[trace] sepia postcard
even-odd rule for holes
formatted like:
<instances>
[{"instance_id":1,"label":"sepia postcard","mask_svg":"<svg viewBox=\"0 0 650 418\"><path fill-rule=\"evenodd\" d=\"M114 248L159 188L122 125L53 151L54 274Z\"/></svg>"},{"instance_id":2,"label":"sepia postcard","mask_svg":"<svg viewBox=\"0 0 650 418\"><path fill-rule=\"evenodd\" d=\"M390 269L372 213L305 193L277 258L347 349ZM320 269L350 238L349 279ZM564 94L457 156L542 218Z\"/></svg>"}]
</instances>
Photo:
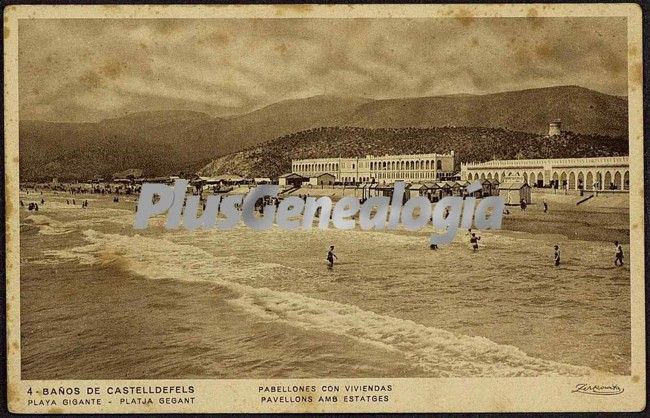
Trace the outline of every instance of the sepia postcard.
<instances>
[{"instance_id":1,"label":"sepia postcard","mask_svg":"<svg viewBox=\"0 0 650 418\"><path fill-rule=\"evenodd\" d=\"M5 192L8 409L20 413L217 413L639 411L645 409L644 192L641 8L636 4L593 4L387 5L89 5L11 6L4 9Z\"/></svg>"}]
</instances>

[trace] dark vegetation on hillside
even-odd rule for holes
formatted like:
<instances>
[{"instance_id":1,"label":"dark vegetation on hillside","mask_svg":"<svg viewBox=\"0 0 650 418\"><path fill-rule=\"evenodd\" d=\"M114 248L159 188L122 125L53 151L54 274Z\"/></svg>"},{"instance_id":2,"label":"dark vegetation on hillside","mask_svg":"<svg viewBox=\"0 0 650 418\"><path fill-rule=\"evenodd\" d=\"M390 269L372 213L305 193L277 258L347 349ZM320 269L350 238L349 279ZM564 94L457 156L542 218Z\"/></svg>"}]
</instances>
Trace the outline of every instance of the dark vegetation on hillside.
<instances>
[{"instance_id":1,"label":"dark vegetation on hillside","mask_svg":"<svg viewBox=\"0 0 650 418\"><path fill-rule=\"evenodd\" d=\"M331 157L362 157L368 155L432 153L448 153L454 149L457 170L462 162L504 159L586 157L628 155L628 144L625 139L606 136L584 135L567 132L555 137L548 137L522 132L500 129L460 127L385 129L374 129L343 127L339 128L320 128L303 131L281 137L256 147L216 159L201 170L203 175L210 175L230 173L254 177L271 177L291 171L291 159Z\"/></svg>"}]
</instances>

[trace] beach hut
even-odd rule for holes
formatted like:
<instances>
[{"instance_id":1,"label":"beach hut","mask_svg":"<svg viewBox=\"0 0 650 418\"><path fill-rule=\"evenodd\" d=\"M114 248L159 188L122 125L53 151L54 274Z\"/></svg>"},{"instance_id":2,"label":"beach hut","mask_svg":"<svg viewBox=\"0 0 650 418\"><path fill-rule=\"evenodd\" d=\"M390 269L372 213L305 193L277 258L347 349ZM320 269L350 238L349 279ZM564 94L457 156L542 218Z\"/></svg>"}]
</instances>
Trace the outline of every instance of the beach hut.
<instances>
[{"instance_id":1,"label":"beach hut","mask_svg":"<svg viewBox=\"0 0 650 418\"><path fill-rule=\"evenodd\" d=\"M442 195L442 189L437 183L433 182L427 182L423 183L424 188L423 191L423 196L426 196L432 202L436 202L441 199Z\"/></svg>"},{"instance_id":2,"label":"beach hut","mask_svg":"<svg viewBox=\"0 0 650 418\"><path fill-rule=\"evenodd\" d=\"M370 197L371 197L371 188L373 185L373 183L367 182L362 182L364 183L359 183L356 185L356 189L359 190L360 196L364 200Z\"/></svg>"},{"instance_id":3,"label":"beach hut","mask_svg":"<svg viewBox=\"0 0 650 418\"><path fill-rule=\"evenodd\" d=\"M447 196L451 196L453 193L452 189L453 183L449 181L444 181L442 182L437 182L436 184L440 190L440 198Z\"/></svg>"},{"instance_id":4,"label":"beach hut","mask_svg":"<svg viewBox=\"0 0 650 418\"><path fill-rule=\"evenodd\" d=\"M490 188L490 192L492 196L497 196L499 193L499 187L500 183L498 179L494 178L490 180L489 180L491 185Z\"/></svg>"},{"instance_id":5,"label":"beach hut","mask_svg":"<svg viewBox=\"0 0 650 418\"><path fill-rule=\"evenodd\" d=\"M379 194L379 192L377 190L378 183L374 182L372 182L368 189L369 196L378 196Z\"/></svg>"},{"instance_id":6,"label":"beach hut","mask_svg":"<svg viewBox=\"0 0 650 418\"><path fill-rule=\"evenodd\" d=\"M467 185L469 185L469 181L463 180L458 180L452 183L452 194L456 196L461 196L465 195L465 190L466 192Z\"/></svg>"},{"instance_id":7,"label":"beach hut","mask_svg":"<svg viewBox=\"0 0 650 418\"><path fill-rule=\"evenodd\" d=\"M316 174L308 176L308 184L313 186L324 185L334 185L335 180L335 176L329 173L320 173Z\"/></svg>"},{"instance_id":8,"label":"beach hut","mask_svg":"<svg viewBox=\"0 0 650 418\"><path fill-rule=\"evenodd\" d=\"M233 174L224 174L213 177L222 185L234 185L241 184L245 182L245 179L241 176Z\"/></svg>"},{"instance_id":9,"label":"beach hut","mask_svg":"<svg viewBox=\"0 0 650 418\"><path fill-rule=\"evenodd\" d=\"M296 173L288 173L278 176L278 184L283 187L290 186L298 188L302 186L302 183L308 181L309 179Z\"/></svg>"},{"instance_id":10,"label":"beach hut","mask_svg":"<svg viewBox=\"0 0 650 418\"><path fill-rule=\"evenodd\" d=\"M377 187L381 191L381 195L393 198L392 197L394 192L395 183L390 183L388 184L384 184ZM411 183L405 183L403 199L402 204L406 203L409 198L410 194L410 189Z\"/></svg>"},{"instance_id":11,"label":"beach hut","mask_svg":"<svg viewBox=\"0 0 650 418\"><path fill-rule=\"evenodd\" d=\"M428 189L426 185L423 183L416 182L411 184L410 190L413 195L417 195L422 196L426 196L426 193Z\"/></svg>"},{"instance_id":12,"label":"beach hut","mask_svg":"<svg viewBox=\"0 0 650 418\"><path fill-rule=\"evenodd\" d=\"M506 204L513 205L519 205L522 199L526 201L529 205L531 202L531 188L527 183L523 182L504 182L499 185L499 193L498 195L504 198Z\"/></svg>"},{"instance_id":13,"label":"beach hut","mask_svg":"<svg viewBox=\"0 0 650 418\"><path fill-rule=\"evenodd\" d=\"M481 186L481 190L475 193L475 197L484 197L491 196L492 194L492 184L490 180L488 179L482 179L481 181L480 179Z\"/></svg>"},{"instance_id":14,"label":"beach hut","mask_svg":"<svg viewBox=\"0 0 650 418\"><path fill-rule=\"evenodd\" d=\"M391 185L387 183L381 183L376 186L377 195L382 196L390 196L391 194Z\"/></svg>"}]
</instances>

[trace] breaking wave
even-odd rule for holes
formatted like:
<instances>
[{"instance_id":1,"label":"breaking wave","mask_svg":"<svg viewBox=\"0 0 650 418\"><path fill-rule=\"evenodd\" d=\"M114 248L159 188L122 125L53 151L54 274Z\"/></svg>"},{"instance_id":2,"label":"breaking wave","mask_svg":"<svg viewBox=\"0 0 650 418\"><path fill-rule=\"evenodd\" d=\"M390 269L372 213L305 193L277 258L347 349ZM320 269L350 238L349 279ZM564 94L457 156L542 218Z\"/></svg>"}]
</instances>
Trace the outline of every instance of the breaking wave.
<instances>
[{"instance_id":1,"label":"breaking wave","mask_svg":"<svg viewBox=\"0 0 650 418\"><path fill-rule=\"evenodd\" d=\"M336 334L401 354L433 377L499 377L561 375L575 376L602 373L589 368L561 363L529 356L516 347L498 344L486 338L458 335L444 330L365 310L352 305L308 297L297 293L254 287L238 283L238 279L250 279L262 275L287 275L287 268L278 263L264 263L232 256L219 257L192 245L175 243L165 239L102 233L91 229L82 231L89 244L64 250L49 251L49 255L68 261L75 260L84 264L104 263L118 261L119 265L135 274L152 279L166 279L188 281L209 281L237 296L226 301L261 320L284 323L303 329ZM38 225L65 230L66 225L49 222Z\"/></svg>"}]
</instances>

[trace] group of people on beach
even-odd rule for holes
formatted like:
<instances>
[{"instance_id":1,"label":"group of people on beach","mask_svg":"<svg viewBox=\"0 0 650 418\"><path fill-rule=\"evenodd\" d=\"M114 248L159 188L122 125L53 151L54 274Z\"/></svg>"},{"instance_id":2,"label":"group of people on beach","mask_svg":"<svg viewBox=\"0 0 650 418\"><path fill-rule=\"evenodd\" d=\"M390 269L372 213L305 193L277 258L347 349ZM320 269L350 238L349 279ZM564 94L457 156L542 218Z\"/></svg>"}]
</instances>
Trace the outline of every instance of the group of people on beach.
<instances>
[{"instance_id":1,"label":"group of people on beach","mask_svg":"<svg viewBox=\"0 0 650 418\"><path fill-rule=\"evenodd\" d=\"M35 211L37 212L39 210L39 206L38 202L30 202L28 205L28 210L31 211ZM76 205L76 200L74 199L73 198L71 202L70 199L66 199L66 205L68 205L72 204L73 206ZM87 208L89 204L88 200L84 200L81 205L82 208ZM20 198L20 206L24 208L25 205L24 201ZM40 204L44 206L45 202L44 198L41 198Z\"/></svg>"},{"instance_id":2,"label":"group of people on beach","mask_svg":"<svg viewBox=\"0 0 650 418\"><path fill-rule=\"evenodd\" d=\"M38 212L39 208L39 206L38 202L30 202L28 205L28 210ZM45 204L45 201L43 197L42 198L43 193L41 191L41 199L40 204L43 205ZM24 201L21 198L19 202L21 207L24 207L25 205Z\"/></svg>"},{"instance_id":3,"label":"group of people on beach","mask_svg":"<svg viewBox=\"0 0 650 418\"><path fill-rule=\"evenodd\" d=\"M87 200L84 200L81 205L82 208L87 208L88 206L89 205ZM74 199L72 199L72 205L75 206L76 204L76 200ZM70 199L66 199L66 204L69 205L70 205Z\"/></svg>"},{"instance_id":4,"label":"group of people on beach","mask_svg":"<svg viewBox=\"0 0 650 418\"><path fill-rule=\"evenodd\" d=\"M34 202L30 202L28 206L28 210L38 212L39 208L38 203ZM24 207L24 203L21 199L20 201L20 206L23 207Z\"/></svg>"}]
</instances>

